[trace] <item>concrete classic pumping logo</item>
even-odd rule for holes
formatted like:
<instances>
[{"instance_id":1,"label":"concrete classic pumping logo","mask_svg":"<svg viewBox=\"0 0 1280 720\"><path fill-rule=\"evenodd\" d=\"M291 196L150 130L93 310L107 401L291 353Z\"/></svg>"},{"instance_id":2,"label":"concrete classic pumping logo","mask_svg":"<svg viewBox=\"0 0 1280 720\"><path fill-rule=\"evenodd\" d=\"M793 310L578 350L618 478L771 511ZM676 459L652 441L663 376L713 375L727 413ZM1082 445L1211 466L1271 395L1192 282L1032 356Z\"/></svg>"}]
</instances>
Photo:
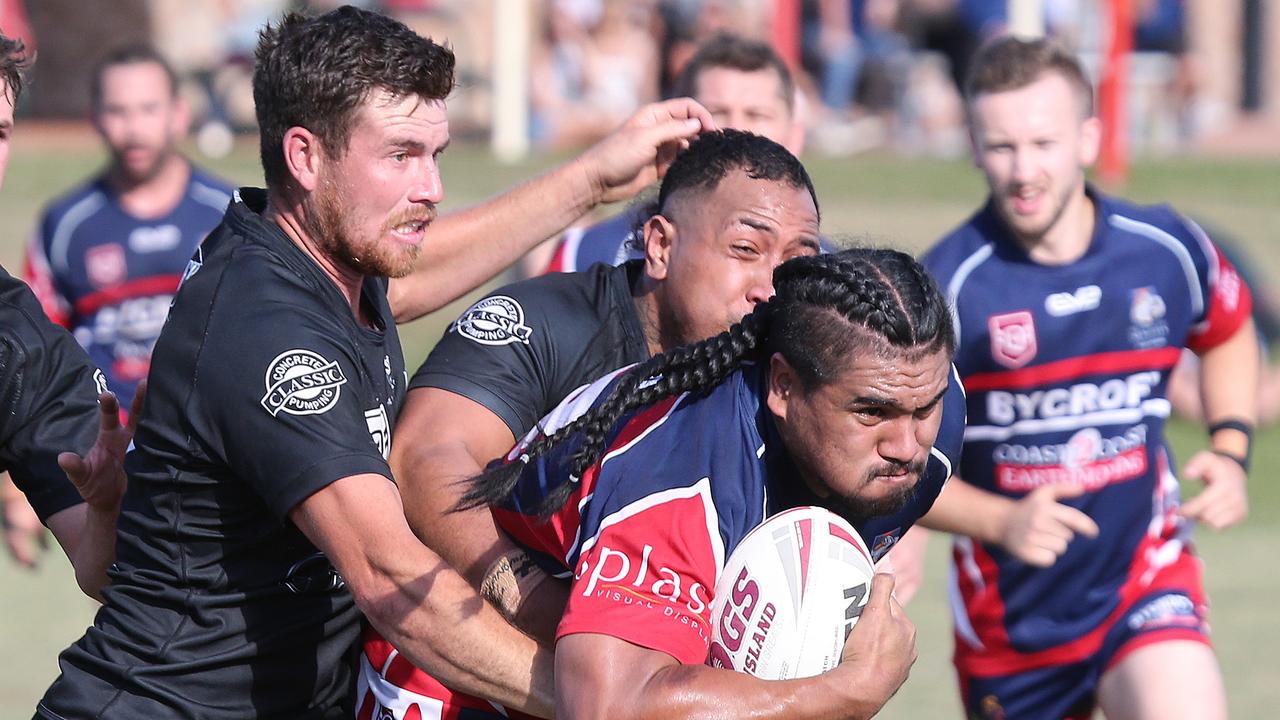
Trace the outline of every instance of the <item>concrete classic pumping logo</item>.
<instances>
[{"instance_id":1,"label":"concrete classic pumping logo","mask_svg":"<svg viewBox=\"0 0 1280 720\"><path fill-rule=\"evenodd\" d=\"M335 406L340 396L340 387L347 382L338 363L329 361L313 351L302 349L293 349L281 353L269 364L265 380L267 391L261 401L262 406L274 417L281 411L295 415L322 414Z\"/></svg>"},{"instance_id":2,"label":"concrete classic pumping logo","mask_svg":"<svg viewBox=\"0 0 1280 720\"><path fill-rule=\"evenodd\" d=\"M511 297L496 295L481 300L469 308L452 326L459 334L482 344L491 345L502 345L518 342L528 344L533 331L524 321L524 312L522 306Z\"/></svg>"}]
</instances>

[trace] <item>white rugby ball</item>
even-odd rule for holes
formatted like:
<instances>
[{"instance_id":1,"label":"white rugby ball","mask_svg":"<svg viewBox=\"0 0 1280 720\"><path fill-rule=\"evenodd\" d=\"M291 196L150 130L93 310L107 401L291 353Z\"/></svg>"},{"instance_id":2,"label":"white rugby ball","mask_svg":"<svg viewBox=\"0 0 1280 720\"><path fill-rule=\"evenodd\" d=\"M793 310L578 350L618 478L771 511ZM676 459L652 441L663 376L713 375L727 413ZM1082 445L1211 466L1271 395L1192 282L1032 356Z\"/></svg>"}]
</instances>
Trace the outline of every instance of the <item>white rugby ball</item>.
<instances>
[{"instance_id":1,"label":"white rugby ball","mask_svg":"<svg viewBox=\"0 0 1280 720\"><path fill-rule=\"evenodd\" d=\"M711 642L708 664L771 680L810 677L832 669L838 664L846 638L865 606L875 568L864 542L850 524L832 512L816 507L800 507L777 514L750 531L730 554L717 584L711 606Z\"/></svg>"}]
</instances>

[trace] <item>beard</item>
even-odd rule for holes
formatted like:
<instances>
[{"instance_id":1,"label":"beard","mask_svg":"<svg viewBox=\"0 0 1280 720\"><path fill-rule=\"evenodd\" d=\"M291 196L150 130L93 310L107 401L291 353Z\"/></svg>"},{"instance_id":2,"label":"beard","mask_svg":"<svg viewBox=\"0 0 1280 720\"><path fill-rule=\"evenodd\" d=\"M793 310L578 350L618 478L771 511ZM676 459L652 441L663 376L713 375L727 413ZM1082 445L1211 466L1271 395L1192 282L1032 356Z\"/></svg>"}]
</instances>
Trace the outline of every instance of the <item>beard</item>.
<instances>
[{"instance_id":1,"label":"beard","mask_svg":"<svg viewBox=\"0 0 1280 720\"><path fill-rule=\"evenodd\" d=\"M175 151L173 144L169 144L158 147L152 147L145 145L129 145L112 152L112 162L123 176L127 183L134 185L142 184L156 177L165 166L166 162L174 155ZM129 152L136 149L148 150L148 156L139 164L132 164L126 161L126 157Z\"/></svg>"},{"instance_id":2,"label":"beard","mask_svg":"<svg viewBox=\"0 0 1280 720\"><path fill-rule=\"evenodd\" d=\"M926 468L927 460L919 460L908 463L898 463L886 462L871 468L865 475L857 490L847 494L834 492L826 499L831 505L830 509L856 526L874 518L891 515L902 509L916 497L921 479ZM914 481L909 483L903 482L892 487L889 493L878 497L869 499L861 497L858 492L869 486L878 476L899 474L904 471L914 477Z\"/></svg>"},{"instance_id":3,"label":"beard","mask_svg":"<svg viewBox=\"0 0 1280 720\"><path fill-rule=\"evenodd\" d=\"M413 271L421 251L420 245L406 245L381 241L395 228L407 222L421 221L428 225L435 219L436 211L434 204L416 206L398 214L383 224L373 237L366 236L349 221L349 214L341 199L343 192L325 177L320 183L308 202L307 228L317 246L334 261L346 266L363 276L404 277Z\"/></svg>"},{"instance_id":4,"label":"beard","mask_svg":"<svg viewBox=\"0 0 1280 720\"><path fill-rule=\"evenodd\" d=\"M1004 195L996 205L1006 224L1020 239L1033 242L1043 239L1062 217L1066 210L1074 190L1074 184L1068 184L1059 192L1053 194L1051 189L1045 192L1050 197L1051 206L1049 216L1041 225L1034 227L1027 226L1025 219L1019 217L1013 209L1011 196L1016 194L1017 187L1011 187L1007 189Z\"/></svg>"}]
</instances>

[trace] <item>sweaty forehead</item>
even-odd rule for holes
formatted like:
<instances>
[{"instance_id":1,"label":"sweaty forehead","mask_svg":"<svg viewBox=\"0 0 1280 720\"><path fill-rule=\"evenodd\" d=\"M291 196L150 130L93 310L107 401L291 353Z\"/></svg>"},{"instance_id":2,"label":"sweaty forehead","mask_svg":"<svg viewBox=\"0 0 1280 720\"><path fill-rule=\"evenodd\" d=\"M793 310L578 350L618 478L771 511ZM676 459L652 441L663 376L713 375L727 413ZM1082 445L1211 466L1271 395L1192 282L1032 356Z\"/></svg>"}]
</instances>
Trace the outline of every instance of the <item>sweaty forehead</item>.
<instances>
[{"instance_id":1,"label":"sweaty forehead","mask_svg":"<svg viewBox=\"0 0 1280 720\"><path fill-rule=\"evenodd\" d=\"M880 398L894 401L908 408L918 408L928 404L947 387L950 367L949 359L944 349L922 356L890 350L884 353L860 352L846 365L846 370L837 377L835 383L850 397Z\"/></svg>"}]
</instances>

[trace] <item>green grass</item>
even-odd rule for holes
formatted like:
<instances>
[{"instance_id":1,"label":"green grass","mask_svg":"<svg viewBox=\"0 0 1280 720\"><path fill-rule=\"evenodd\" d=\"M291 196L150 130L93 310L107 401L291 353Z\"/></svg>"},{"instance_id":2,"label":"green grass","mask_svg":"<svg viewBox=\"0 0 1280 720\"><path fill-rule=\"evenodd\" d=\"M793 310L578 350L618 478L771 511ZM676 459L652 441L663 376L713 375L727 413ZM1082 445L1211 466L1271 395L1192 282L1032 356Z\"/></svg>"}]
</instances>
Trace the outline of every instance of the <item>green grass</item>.
<instances>
[{"instance_id":1,"label":"green grass","mask_svg":"<svg viewBox=\"0 0 1280 720\"><path fill-rule=\"evenodd\" d=\"M1251 484L1252 514L1243 526L1221 534L1199 531L1196 540L1206 562L1216 647L1223 666L1233 718L1273 718L1280 707L1280 623L1270 613L1280 592L1280 577L1268 564L1280 547L1280 490L1273 479L1280 473L1280 430L1272 428L1257 435ZM873 155L849 160L806 159L818 189L825 232L920 250L971 212L983 198L982 180L969 164ZM79 594L65 560L51 551L37 573L22 572L6 557L0 560L0 651L8 671L0 675L0 718L28 718L37 699L57 673L56 654L91 624L95 605ZM1280 272L1280 262L1268 244L1280 222L1280 165L1275 162L1172 159L1136 165L1126 196L1142 202L1166 202L1224 227L1240 239L1270 274ZM931 545L926 586L907 610L918 627L919 658L910 680L881 716L895 720L960 717L950 660L951 644L946 595L947 542L936 536ZM16 272L20 266L21 250L43 202L77 182L101 163L101 155L79 142L56 146L44 140L39 151L24 148L24 126L20 126L0 202L0 263ZM480 148L454 146L445 157L446 210L472 203L553 165L553 158L539 158L517 166L496 165ZM460 311L461 302L401 330L408 365L415 368L450 319ZM239 184L261 183L253 145L243 143L230 158L209 166ZM1169 431L1178 458L1184 461L1203 443L1203 431L1175 420Z\"/></svg>"}]
</instances>

